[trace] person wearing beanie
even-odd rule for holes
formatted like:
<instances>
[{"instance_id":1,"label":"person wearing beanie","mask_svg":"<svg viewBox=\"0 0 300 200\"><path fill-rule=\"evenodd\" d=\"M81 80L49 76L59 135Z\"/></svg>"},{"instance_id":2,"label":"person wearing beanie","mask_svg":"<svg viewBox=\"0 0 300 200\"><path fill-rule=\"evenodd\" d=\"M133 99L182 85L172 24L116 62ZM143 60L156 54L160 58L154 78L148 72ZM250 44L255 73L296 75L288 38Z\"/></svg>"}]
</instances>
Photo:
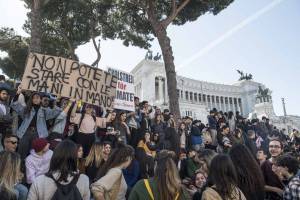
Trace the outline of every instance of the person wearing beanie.
<instances>
[{"instance_id":1,"label":"person wearing beanie","mask_svg":"<svg viewBox=\"0 0 300 200\"><path fill-rule=\"evenodd\" d=\"M30 155L26 158L25 162L26 170L26 179L28 184L32 184L37 177L44 174L48 172L51 158L53 153L49 148L49 144L47 140L43 138L38 138L32 141L32 148L30 152Z\"/></svg>"}]
</instances>

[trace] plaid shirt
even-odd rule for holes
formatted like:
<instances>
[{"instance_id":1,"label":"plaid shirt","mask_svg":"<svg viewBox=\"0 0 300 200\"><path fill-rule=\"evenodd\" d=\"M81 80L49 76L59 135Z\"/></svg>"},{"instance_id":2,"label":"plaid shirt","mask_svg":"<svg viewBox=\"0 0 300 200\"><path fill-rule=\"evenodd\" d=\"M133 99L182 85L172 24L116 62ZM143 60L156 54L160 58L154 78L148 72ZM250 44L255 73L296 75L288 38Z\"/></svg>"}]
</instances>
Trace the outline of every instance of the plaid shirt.
<instances>
[{"instance_id":1,"label":"plaid shirt","mask_svg":"<svg viewBox=\"0 0 300 200\"><path fill-rule=\"evenodd\" d=\"M285 190L283 194L283 199L286 200L300 200L300 179L299 175L297 175L293 177L288 184L288 185L285 189Z\"/></svg>"}]
</instances>

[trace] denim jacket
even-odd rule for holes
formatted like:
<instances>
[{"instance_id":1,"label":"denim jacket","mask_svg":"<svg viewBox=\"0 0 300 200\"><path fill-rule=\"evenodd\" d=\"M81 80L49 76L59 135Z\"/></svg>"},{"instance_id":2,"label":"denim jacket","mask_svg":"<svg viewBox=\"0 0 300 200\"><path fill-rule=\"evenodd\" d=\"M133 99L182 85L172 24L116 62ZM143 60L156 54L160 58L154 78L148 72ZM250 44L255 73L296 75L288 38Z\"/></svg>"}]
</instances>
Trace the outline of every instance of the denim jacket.
<instances>
[{"instance_id":1,"label":"denim jacket","mask_svg":"<svg viewBox=\"0 0 300 200\"><path fill-rule=\"evenodd\" d=\"M62 111L60 108L56 107L53 109L48 108L40 107L37 114L37 119L36 124L37 132L40 138L45 138L48 136L48 132L46 122L46 120L53 119L57 117L60 113ZM21 139L27 130L32 120L35 115L35 111L33 107L29 115L25 115L24 110L25 112L25 107L17 101L13 102L12 102L11 106L18 114L23 120L22 124L20 126L17 131L17 136Z\"/></svg>"}]
</instances>

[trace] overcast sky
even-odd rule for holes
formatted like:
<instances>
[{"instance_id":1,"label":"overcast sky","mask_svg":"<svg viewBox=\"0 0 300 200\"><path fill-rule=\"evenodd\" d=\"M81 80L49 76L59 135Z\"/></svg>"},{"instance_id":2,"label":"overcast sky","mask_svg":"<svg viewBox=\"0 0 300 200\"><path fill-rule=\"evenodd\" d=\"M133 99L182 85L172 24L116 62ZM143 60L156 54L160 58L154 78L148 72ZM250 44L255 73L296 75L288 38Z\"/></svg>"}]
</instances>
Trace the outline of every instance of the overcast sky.
<instances>
[{"instance_id":1,"label":"overcast sky","mask_svg":"<svg viewBox=\"0 0 300 200\"><path fill-rule=\"evenodd\" d=\"M275 111L279 116L283 113L281 98L286 98L287 113L300 115L300 90L298 89L300 80L300 5L300 0L236 0L231 5L217 16L209 15L202 16L195 22L180 26L171 26L168 30L172 45L178 74L195 79L219 83L232 84L239 79L236 69L253 74L255 81L263 83L272 90ZM147 51L134 47L123 47L121 40L101 42L102 59L99 67L104 68L109 66L128 71L132 70L144 57ZM0 25L14 28L18 34L25 35L27 34L21 29L27 17L23 1L19 0L0 0ZM95 60L96 54L91 43L79 47L76 51L81 61L90 64ZM154 41L152 49L155 53L160 51L157 41Z\"/></svg>"}]
</instances>

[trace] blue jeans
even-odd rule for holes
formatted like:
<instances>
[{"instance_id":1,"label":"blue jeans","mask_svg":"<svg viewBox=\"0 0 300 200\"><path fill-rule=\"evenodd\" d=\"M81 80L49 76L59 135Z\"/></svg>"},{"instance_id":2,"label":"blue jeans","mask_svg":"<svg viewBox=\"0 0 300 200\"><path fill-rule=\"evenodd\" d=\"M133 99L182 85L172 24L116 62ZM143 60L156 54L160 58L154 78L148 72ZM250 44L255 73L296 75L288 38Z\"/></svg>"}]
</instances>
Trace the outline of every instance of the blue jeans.
<instances>
[{"instance_id":1,"label":"blue jeans","mask_svg":"<svg viewBox=\"0 0 300 200\"><path fill-rule=\"evenodd\" d=\"M17 184L16 186L15 184L14 190L15 188L15 192L17 196L17 198L19 200L26 200L27 198L28 193L28 189L23 185L21 184Z\"/></svg>"}]
</instances>

